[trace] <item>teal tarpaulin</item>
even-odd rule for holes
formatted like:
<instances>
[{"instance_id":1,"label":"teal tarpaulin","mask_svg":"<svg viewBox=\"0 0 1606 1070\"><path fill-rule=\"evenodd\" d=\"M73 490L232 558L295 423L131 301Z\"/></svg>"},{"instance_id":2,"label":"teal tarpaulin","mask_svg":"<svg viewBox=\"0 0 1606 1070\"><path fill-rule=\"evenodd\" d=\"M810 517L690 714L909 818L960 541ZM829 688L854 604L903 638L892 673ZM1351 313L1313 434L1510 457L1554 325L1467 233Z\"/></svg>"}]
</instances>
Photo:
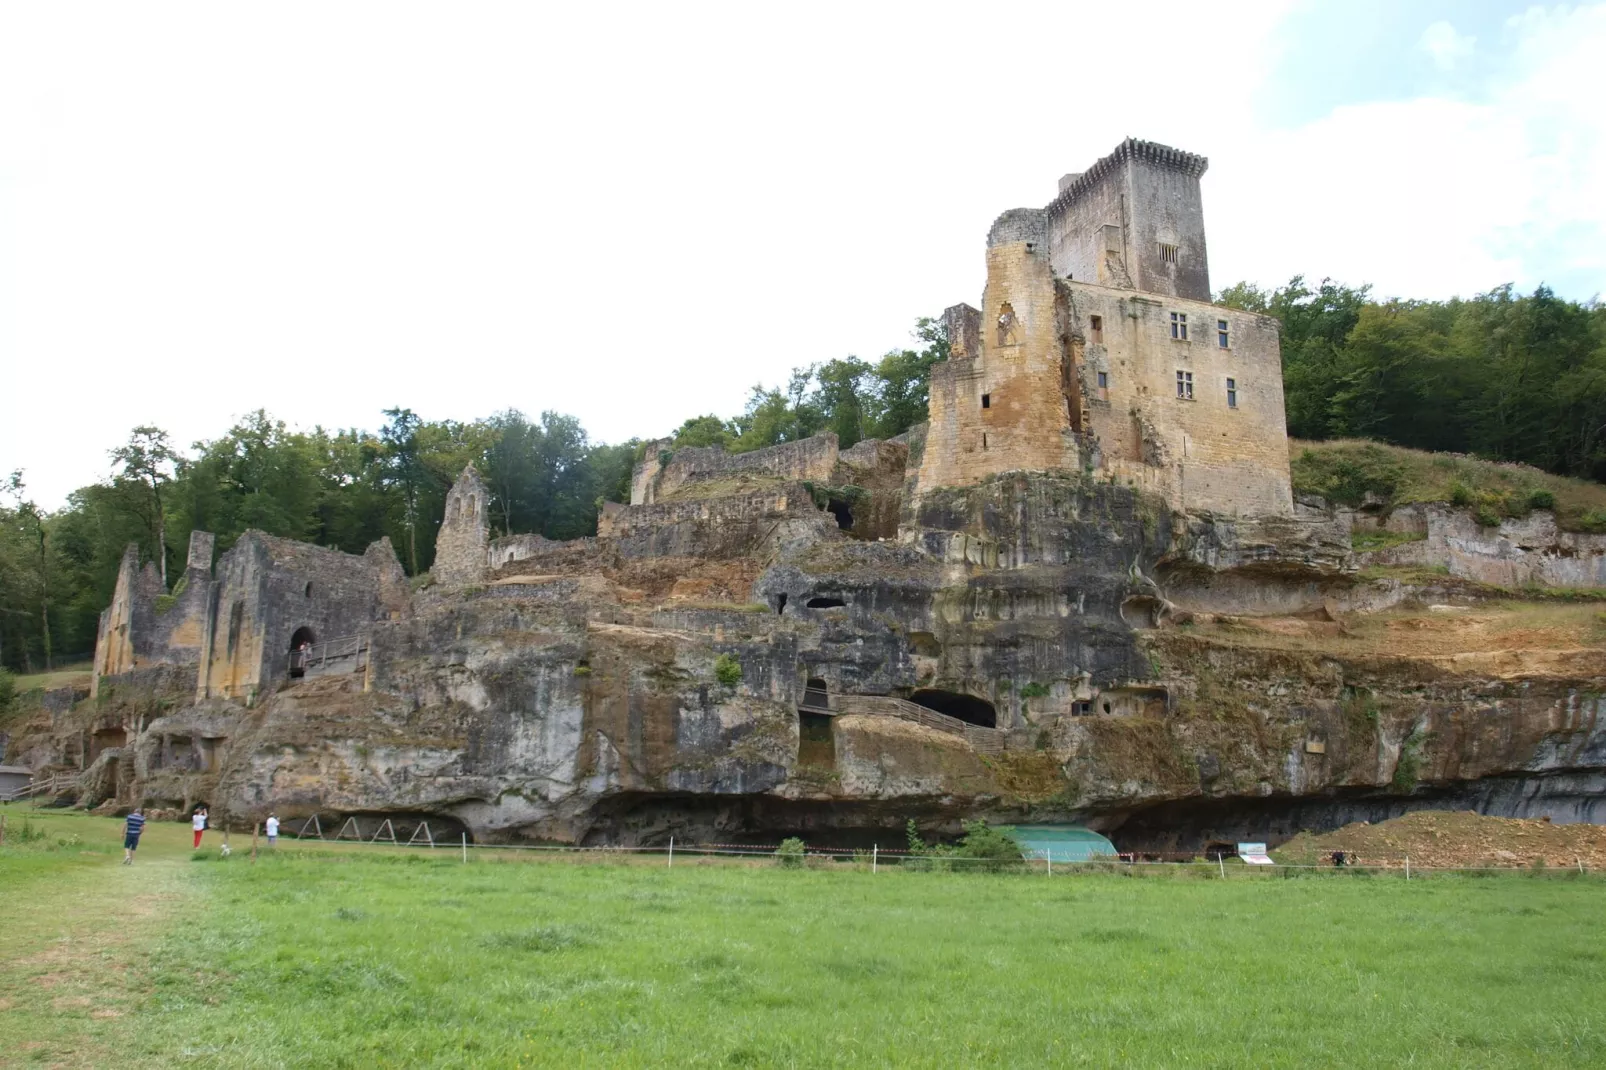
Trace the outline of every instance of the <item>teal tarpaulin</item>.
<instances>
[{"instance_id":1,"label":"teal tarpaulin","mask_svg":"<svg viewBox=\"0 0 1606 1070\"><path fill-rule=\"evenodd\" d=\"M1054 862L1078 862L1103 857L1113 857L1118 855L1114 845L1105 837L1087 828L1073 825L1021 825L1007 830L1009 835L1019 843L1027 858L1048 859Z\"/></svg>"}]
</instances>

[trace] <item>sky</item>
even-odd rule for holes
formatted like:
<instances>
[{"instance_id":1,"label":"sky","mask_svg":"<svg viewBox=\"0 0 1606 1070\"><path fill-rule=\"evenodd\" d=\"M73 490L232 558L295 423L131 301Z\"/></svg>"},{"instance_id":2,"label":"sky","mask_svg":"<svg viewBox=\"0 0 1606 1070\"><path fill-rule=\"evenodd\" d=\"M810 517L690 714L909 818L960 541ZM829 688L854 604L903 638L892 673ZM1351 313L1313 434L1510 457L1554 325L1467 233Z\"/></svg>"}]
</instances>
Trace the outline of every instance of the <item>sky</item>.
<instances>
[{"instance_id":1,"label":"sky","mask_svg":"<svg viewBox=\"0 0 1606 1070\"><path fill-rule=\"evenodd\" d=\"M599 442L665 435L691 415L739 413L753 384L781 382L793 367L853 354L870 360L908 343L915 319L980 296L987 227L1006 208L1047 204L1062 173L1082 170L1131 135L1209 156L1203 184L1212 284L1280 284L1296 273L1373 285L1380 296L1463 297L1509 282L1587 301L1606 287L1606 4L1532 7L1489 0L1348 0L1332 3L935 3L451 5L387 3L16 3L0 6L0 474L23 468L30 495L46 508L111 471L108 453L138 424L160 425L186 448L260 408L296 427L378 427L385 407L408 406L427 419L473 419L506 409L573 413Z\"/></svg>"}]
</instances>

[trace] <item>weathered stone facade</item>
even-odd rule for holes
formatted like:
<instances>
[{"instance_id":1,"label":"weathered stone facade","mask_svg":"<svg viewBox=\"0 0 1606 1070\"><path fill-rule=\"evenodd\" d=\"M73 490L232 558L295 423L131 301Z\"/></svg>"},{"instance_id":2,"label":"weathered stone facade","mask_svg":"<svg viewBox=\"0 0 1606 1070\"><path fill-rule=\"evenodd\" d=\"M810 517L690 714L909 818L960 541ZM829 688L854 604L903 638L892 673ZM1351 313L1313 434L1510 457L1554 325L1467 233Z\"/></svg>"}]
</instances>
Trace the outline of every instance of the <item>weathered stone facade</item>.
<instances>
[{"instance_id":1,"label":"weathered stone facade","mask_svg":"<svg viewBox=\"0 0 1606 1070\"><path fill-rule=\"evenodd\" d=\"M1131 140L1069 185L1048 209L1014 209L997 218L987 238L987 284L980 313L962 306L948 311L951 360L932 369L930 421L916 492L973 482L1006 471L1086 471L1155 492L1179 512L1287 516L1292 510L1277 323L1268 317L1210 305L1198 185L1203 158ZM1080 280L1074 274L1096 247L1103 259Z\"/></svg>"},{"instance_id":2,"label":"weathered stone facade","mask_svg":"<svg viewBox=\"0 0 1606 1070\"><path fill-rule=\"evenodd\" d=\"M437 583L452 586L479 583L488 569L488 542L490 493L472 465L467 465L449 491L445 502L442 522L437 533L435 558L430 573Z\"/></svg>"}]
</instances>

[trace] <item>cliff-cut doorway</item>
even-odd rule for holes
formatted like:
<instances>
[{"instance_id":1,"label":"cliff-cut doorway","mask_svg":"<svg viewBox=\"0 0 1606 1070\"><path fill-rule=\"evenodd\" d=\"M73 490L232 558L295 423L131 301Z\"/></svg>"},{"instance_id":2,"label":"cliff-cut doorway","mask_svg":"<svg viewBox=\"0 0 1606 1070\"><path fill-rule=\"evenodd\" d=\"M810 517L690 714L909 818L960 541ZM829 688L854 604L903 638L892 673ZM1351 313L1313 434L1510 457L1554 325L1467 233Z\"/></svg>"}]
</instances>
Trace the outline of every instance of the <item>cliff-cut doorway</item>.
<instances>
[{"instance_id":1,"label":"cliff-cut doorway","mask_svg":"<svg viewBox=\"0 0 1606 1070\"><path fill-rule=\"evenodd\" d=\"M316 640L315 634L310 627L303 626L295 631L291 638L289 653L289 675L293 678L300 678L304 676L311 656L312 648Z\"/></svg>"},{"instance_id":2,"label":"cliff-cut doorway","mask_svg":"<svg viewBox=\"0 0 1606 1070\"><path fill-rule=\"evenodd\" d=\"M997 723L996 710L992 703L972 695L935 689L916 689L910 696L910 701L935 711L981 727L994 728Z\"/></svg>"}]
</instances>

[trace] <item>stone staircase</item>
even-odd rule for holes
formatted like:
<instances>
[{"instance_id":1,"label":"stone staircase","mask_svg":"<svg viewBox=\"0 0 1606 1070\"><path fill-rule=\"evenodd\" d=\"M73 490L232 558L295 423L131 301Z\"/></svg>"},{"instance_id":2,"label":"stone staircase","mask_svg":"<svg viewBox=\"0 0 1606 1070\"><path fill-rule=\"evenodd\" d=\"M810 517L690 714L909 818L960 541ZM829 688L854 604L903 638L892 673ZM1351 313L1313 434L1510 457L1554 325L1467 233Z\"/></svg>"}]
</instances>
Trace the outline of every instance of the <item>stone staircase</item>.
<instances>
[{"instance_id":1,"label":"stone staircase","mask_svg":"<svg viewBox=\"0 0 1606 1070\"><path fill-rule=\"evenodd\" d=\"M978 753L993 755L1002 753L1005 748L1005 733L996 729L978 726L897 697L849 694L826 695L822 692L811 690L806 693L804 706L799 708L809 711L895 717L964 738ZM819 705L823 697L826 705Z\"/></svg>"}]
</instances>

